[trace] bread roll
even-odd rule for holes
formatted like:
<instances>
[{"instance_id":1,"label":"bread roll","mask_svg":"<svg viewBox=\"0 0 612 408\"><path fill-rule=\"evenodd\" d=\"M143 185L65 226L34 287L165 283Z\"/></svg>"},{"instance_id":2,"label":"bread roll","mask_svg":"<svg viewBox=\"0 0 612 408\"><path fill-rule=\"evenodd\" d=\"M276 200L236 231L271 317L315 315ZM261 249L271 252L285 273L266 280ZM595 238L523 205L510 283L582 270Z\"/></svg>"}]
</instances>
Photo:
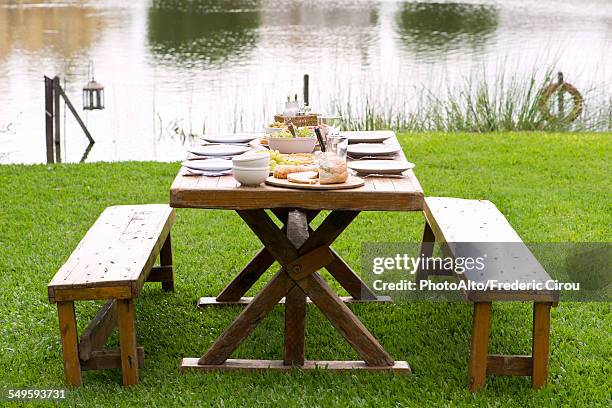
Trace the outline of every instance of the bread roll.
<instances>
[{"instance_id":1,"label":"bread roll","mask_svg":"<svg viewBox=\"0 0 612 408\"><path fill-rule=\"evenodd\" d=\"M320 184L337 184L346 182L348 178L348 173L346 161L333 154L325 154L327 153L321 155L319 162L319 180Z\"/></svg>"}]
</instances>

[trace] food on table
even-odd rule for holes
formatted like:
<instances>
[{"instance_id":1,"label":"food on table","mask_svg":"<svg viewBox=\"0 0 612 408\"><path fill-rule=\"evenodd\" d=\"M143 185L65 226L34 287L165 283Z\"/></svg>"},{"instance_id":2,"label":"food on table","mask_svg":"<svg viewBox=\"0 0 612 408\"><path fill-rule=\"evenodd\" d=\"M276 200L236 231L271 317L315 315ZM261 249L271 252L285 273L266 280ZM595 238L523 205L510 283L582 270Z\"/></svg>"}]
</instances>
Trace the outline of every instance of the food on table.
<instances>
[{"instance_id":1,"label":"food on table","mask_svg":"<svg viewBox=\"0 0 612 408\"><path fill-rule=\"evenodd\" d=\"M335 154L324 153L320 155L319 162L319 174L320 184L334 184L347 182L348 174L346 161L335 155Z\"/></svg>"},{"instance_id":2,"label":"food on table","mask_svg":"<svg viewBox=\"0 0 612 408\"><path fill-rule=\"evenodd\" d=\"M296 136L297 137L311 137L311 132L309 128L307 127L298 127L300 128L295 128ZM289 131L288 129L284 129L269 136L276 138L293 138L293 136Z\"/></svg>"},{"instance_id":3,"label":"food on table","mask_svg":"<svg viewBox=\"0 0 612 408\"><path fill-rule=\"evenodd\" d=\"M318 172L314 171L305 171L307 172L292 173L287 175L287 181L302 184L316 184L318 180Z\"/></svg>"},{"instance_id":4,"label":"food on table","mask_svg":"<svg viewBox=\"0 0 612 408\"><path fill-rule=\"evenodd\" d=\"M267 127L272 128L286 128L287 126L286 124L282 122L274 121L267 125Z\"/></svg>"},{"instance_id":5,"label":"food on table","mask_svg":"<svg viewBox=\"0 0 612 408\"><path fill-rule=\"evenodd\" d=\"M270 166L271 170L274 170L276 166L281 164L296 165L315 164L315 158L314 154L310 153L281 154L276 150L263 150L259 153L265 153L270 155Z\"/></svg>"},{"instance_id":6,"label":"food on table","mask_svg":"<svg viewBox=\"0 0 612 408\"><path fill-rule=\"evenodd\" d=\"M269 142L267 136L267 134L265 137L261 137L259 141L260 144L266 146L270 143Z\"/></svg>"},{"instance_id":7,"label":"food on table","mask_svg":"<svg viewBox=\"0 0 612 408\"><path fill-rule=\"evenodd\" d=\"M304 172L313 171L313 166L305 165L288 165L285 164L281 165L277 165L274 170L273 175L276 178L283 179L287 179L288 174Z\"/></svg>"}]
</instances>

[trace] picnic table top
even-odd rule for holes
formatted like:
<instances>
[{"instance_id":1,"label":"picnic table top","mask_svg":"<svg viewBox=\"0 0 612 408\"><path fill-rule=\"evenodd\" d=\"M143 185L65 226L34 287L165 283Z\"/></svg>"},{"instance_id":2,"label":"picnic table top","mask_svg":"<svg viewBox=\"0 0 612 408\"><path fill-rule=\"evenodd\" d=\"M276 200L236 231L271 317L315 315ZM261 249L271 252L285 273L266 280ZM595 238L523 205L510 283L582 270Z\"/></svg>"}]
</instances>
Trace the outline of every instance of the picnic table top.
<instances>
[{"instance_id":1,"label":"picnic table top","mask_svg":"<svg viewBox=\"0 0 612 408\"><path fill-rule=\"evenodd\" d=\"M424 194L420 184L412 170L406 171L403 177L393 176L370 176L364 178L365 185L354 189L317 191L276 187L264 184L257 187L243 187L230 175L218 177L194 176L186 176L187 170L182 167L173 182L170 193L170 206L178 208L229 209L234 210L286 208L296 208L322 210L333 210L337 209L361 211L373 210L386 211L420 211L423 205ZM384 143L390 144L400 144L394 136ZM395 155L398 160L406 160L404 153L401 151Z\"/></svg>"}]
</instances>

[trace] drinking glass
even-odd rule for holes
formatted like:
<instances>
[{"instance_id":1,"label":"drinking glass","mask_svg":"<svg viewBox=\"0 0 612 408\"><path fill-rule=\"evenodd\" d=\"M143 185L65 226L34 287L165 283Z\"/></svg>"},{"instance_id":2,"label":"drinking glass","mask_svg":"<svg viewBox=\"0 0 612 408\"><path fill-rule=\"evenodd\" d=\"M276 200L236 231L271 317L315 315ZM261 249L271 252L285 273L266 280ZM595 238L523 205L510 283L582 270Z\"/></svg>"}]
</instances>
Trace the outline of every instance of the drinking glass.
<instances>
[{"instance_id":1,"label":"drinking glass","mask_svg":"<svg viewBox=\"0 0 612 408\"><path fill-rule=\"evenodd\" d=\"M332 133L327 135L326 144L326 151L337 156L344 161L346 161L348 143L348 139L346 136L342 136L338 131L336 134Z\"/></svg>"}]
</instances>

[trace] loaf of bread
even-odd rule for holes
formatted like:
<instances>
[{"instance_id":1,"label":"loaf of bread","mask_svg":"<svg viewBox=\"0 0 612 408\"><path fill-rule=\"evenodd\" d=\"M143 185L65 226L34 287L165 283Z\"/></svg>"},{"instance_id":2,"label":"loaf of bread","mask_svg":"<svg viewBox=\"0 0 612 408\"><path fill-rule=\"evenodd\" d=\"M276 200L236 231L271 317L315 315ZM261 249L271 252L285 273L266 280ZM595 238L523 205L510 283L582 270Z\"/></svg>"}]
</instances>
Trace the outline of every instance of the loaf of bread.
<instances>
[{"instance_id":1,"label":"loaf of bread","mask_svg":"<svg viewBox=\"0 0 612 408\"><path fill-rule=\"evenodd\" d=\"M319 159L319 180L320 184L337 184L346 182L348 178L348 173L346 161L333 154L323 153Z\"/></svg>"},{"instance_id":2,"label":"loaf of bread","mask_svg":"<svg viewBox=\"0 0 612 408\"><path fill-rule=\"evenodd\" d=\"M287 179L288 174L297 173L311 171L315 170L313 166L299 165L300 166L294 165L277 165L274 170L273 175L275 178L282 179Z\"/></svg>"}]
</instances>

